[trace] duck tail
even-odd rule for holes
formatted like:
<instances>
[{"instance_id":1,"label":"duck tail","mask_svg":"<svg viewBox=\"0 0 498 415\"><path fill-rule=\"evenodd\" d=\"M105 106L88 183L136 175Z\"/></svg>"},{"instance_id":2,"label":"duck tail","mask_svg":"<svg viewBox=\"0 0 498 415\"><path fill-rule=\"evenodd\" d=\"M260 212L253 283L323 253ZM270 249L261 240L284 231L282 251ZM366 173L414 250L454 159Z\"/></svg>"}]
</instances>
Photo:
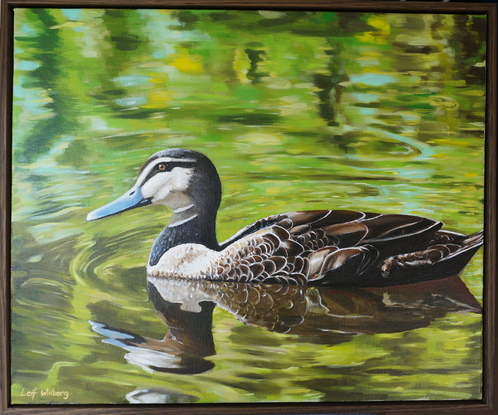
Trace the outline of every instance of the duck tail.
<instances>
[{"instance_id":1,"label":"duck tail","mask_svg":"<svg viewBox=\"0 0 498 415\"><path fill-rule=\"evenodd\" d=\"M447 231L440 231L435 239L426 250L407 254L397 255L386 259L382 266L381 270L385 285L411 283L436 279L440 279L460 274L479 248L483 245L484 236L484 232L480 231L467 236Z\"/></svg>"},{"instance_id":2,"label":"duck tail","mask_svg":"<svg viewBox=\"0 0 498 415\"><path fill-rule=\"evenodd\" d=\"M483 245L484 239L484 231L482 230L477 232L470 235L466 236L463 242L464 246L475 247L479 247Z\"/></svg>"}]
</instances>

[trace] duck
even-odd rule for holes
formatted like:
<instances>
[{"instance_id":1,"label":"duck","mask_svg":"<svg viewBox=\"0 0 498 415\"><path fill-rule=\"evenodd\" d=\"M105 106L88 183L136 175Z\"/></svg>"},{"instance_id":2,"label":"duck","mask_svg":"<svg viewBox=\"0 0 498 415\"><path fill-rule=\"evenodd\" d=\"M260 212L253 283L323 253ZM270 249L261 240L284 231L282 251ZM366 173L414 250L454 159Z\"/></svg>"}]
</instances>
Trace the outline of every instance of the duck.
<instances>
[{"instance_id":1,"label":"duck","mask_svg":"<svg viewBox=\"0 0 498 415\"><path fill-rule=\"evenodd\" d=\"M176 148L158 151L147 159L140 170L132 188L120 197L88 214L87 221L97 220L149 205L164 205L172 210L171 219L153 243L146 268L148 277L162 278L308 286L352 287L372 287L400 285L433 280L459 275L483 243L483 231L467 235L443 229L443 222L424 217L406 214L389 214L333 209L295 211L267 216L247 225L224 242L218 243L216 235L216 219L222 196L222 186L216 167L206 155L198 151Z\"/></svg>"}]
</instances>

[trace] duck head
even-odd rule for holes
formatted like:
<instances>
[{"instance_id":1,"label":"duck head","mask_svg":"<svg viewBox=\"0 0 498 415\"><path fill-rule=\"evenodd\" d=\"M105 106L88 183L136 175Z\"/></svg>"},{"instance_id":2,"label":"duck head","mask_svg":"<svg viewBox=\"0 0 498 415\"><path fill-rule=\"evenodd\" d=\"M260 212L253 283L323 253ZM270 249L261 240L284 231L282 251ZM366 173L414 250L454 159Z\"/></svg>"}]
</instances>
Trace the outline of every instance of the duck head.
<instances>
[{"instance_id":1,"label":"duck head","mask_svg":"<svg viewBox=\"0 0 498 415\"><path fill-rule=\"evenodd\" d=\"M170 226L176 222L180 222L194 216L215 215L221 201L221 183L215 167L207 157L198 152L182 149L169 149L157 152L148 159L143 166L133 187L118 199L89 213L87 217L88 221L100 219L126 211L151 204L165 205L173 209L173 215Z\"/></svg>"}]
</instances>

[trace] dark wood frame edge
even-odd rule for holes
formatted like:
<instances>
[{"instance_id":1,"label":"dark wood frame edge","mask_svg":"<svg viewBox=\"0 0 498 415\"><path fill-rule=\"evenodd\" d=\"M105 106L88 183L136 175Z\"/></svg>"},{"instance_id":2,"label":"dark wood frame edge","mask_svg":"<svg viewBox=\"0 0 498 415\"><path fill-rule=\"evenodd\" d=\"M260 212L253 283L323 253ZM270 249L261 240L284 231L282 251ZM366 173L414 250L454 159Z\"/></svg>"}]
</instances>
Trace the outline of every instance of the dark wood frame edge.
<instances>
[{"instance_id":1,"label":"dark wood frame edge","mask_svg":"<svg viewBox=\"0 0 498 415\"><path fill-rule=\"evenodd\" d=\"M486 232L484 253L485 257L484 328L484 374L483 399L476 401L370 402L362 403L268 404L152 405L34 405L10 405L9 364L0 364L0 414L44 415L70 412L76 414L160 414L164 413L187 414L211 414L228 413L232 414L299 413L334 413L365 412L398 414L448 413L465 415L472 414L492 415L498 407L498 373L495 360L498 315L496 300L498 294L496 285L498 248L497 239L498 228L497 215L497 106L497 5L488 3L455 3L367 1L335 0L314 0L310 2L299 0L241 0L146 0L139 2L135 0L1 0L1 15L0 82L0 286L0 362L8 362L10 358L10 282L8 277L10 273L10 232L11 144L12 58L13 16L15 8L41 7L148 8L160 7L173 8L294 9L353 11L392 12L414 13L419 12L486 14L488 21L488 31L486 149L486 206L485 210Z\"/></svg>"}]
</instances>

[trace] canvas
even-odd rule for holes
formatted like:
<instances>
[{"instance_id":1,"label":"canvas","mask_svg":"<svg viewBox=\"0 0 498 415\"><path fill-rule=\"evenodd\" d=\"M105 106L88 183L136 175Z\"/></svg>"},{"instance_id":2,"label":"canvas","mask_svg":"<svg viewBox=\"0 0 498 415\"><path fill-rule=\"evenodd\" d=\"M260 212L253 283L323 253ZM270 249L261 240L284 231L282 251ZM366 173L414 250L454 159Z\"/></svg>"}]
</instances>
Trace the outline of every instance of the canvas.
<instances>
[{"instance_id":1,"label":"canvas","mask_svg":"<svg viewBox=\"0 0 498 415\"><path fill-rule=\"evenodd\" d=\"M213 234L221 242L262 218L286 212L329 210L419 216L442 222L445 230L471 235L484 229L486 117L487 20L484 14L374 12L356 11L70 8L28 8L15 9L12 145L11 253L11 403L15 405L74 404L213 404L474 401L483 400L483 249L476 249L462 271L444 273L443 266L426 278L412 280L402 270L394 282L363 278L365 269L349 268L336 279L317 284L283 278L251 282L219 274L219 281L151 277L146 270L151 248L162 229L191 204L176 202L182 189L193 181L194 164L167 154L169 172L189 171L171 185L176 201L128 210L97 221L91 213L150 179L145 160L158 151L178 148L200 152L211 160L218 172L223 191ZM358 229L358 217L339 213L337 223L353 225L337 237L345 245ZM380 220L368 228L369 235L405 232ZM208 253L195 250L192 258L205 264ZM402 262L411 268L418 258L406 257ZM206 201L199 209L212 209Z\"/></svg>"}]
</instances>

